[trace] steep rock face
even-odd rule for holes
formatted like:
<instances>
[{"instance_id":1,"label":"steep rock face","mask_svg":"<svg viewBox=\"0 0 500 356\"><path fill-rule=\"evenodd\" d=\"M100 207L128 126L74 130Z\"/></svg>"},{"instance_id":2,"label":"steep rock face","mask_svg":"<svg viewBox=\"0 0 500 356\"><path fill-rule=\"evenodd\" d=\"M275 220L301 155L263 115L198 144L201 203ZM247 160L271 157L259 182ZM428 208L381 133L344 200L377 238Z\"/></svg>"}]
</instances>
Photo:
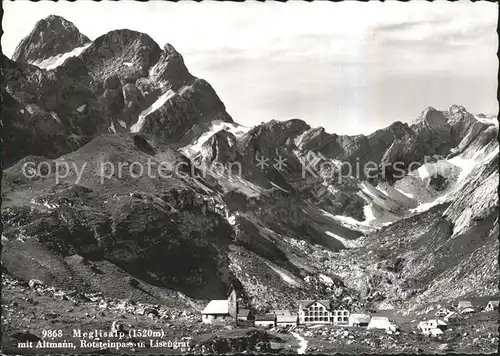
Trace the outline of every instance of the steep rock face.
<instances>
[{"instance_id":1,"label":"steep rock face","mask_svg":"<svg viewBox=\"0 0 500 356\"><path fill-rule=\"evenodd\" d=\"M79 149L56 160L49 160L50 165L42 172L44 177L26 177L21 171L25 163L30 162L34 165L47 160L42 157L27 157L5 171L2 188L5 198L3 208L4 223L3 264L11 273L22 279L38 278L63 288L73 287L79 276L68 279L66 269L50 268L59 257L65 260L76 255L95 261L110 263L137 279L198 299L217 298L224 294L229 283L241 283L241 292L261 308L278 307L284 302L292 305L296 295L304 298L311 293L310 287L301 281L301 275L309 275L316 257L304 262L302 253L294 247L297 243L312 244L335 250L346 248L341 240L330 237L324 230L353 241L362 234L344 227L312 207L302 216L300 202L284 194L264 195L257 202L263 209L259 214L250 200L241 196L243 203L237 204L236 192L228 193L223 186L212 183L213 177L195 176L183 156L143 134L107 134L98 137ZM69 163L70 171L59 183L55 178L56 167L63 162ZM220 144L232 135L221 133L215 136ZM319 297L332 292L325 288L313 292ZM291 285L282 278L284 274L297 282ZM122 162L137 162L119 170ZM161 162L164 168L161 177L157 170ZM290 208L295 209L296 218L291 217ZM146 167L150 159L152 168L149 173ZM143 173L137 163L142 163ZM48 254L52 262L47 264Z\"/></svg>"},{"instance_id":2,"label":"steep rock face","mask_svg":"<svg viewBox=\"0 0 500 356\"><path fill-rule=\"evenodd\" d=\"M454 235L459 234L469 229L474 225L479 224L490 215L493 211L498 210L499 203L498 200L498 186L499 182L498 161L498 151L489 153L495 155L484 165L479 167L471 175L464 184L460 192L457 191L452 198L450 207L446 210L445 214L449 220L453 222L454 226Z\"/></svg>"},{"instance_id":3,"label":"steep rock face","mask_svg":"<svg viewBox=\"0 0 500 356\"><path fill-rule=\"evenodd\" d=\"M49 58L69 52L74 49L82 46L90 42L89 38L79 32L79 31L73 23L59 16L51 15L37 22L30 34L21 41L14 52L12 59L16 61L35 63Z\"/></svg>"},{"instance_id":4,"label":"steep rock face","mask_svg":"<svg viewBox=\"0 0 500 356\"><path fill-rule=\"evenodd\" d=\"M194 78L189 72L185 65L182 57L171 44L166 44L156 64L150 68L150 80L156 82L165 83L172 89L177 91L183 86L192 81Z\"/></svg>"},{"instance_id":5,"label":"steep rock face","mask_svg":"<svg viewBox=\"0 0 500 356\"><path fill-rule=\"evenodd\" d=\"M247 147L259 154L263 155L268 154L287 147L292 148L294 143L294 139L310 128L304 121L296 119L286 121L282 122L274 120L257 126L248 132L242 140L242 145L245 149Z\"/></svg>"},{"instance_id":6,"label":"steep rock face","mask_svg":"<svg viewBox=\"0 0 500 356\"><path fill-rule=\"evenodd\" d=\"M3 92L2 122L1 131L3 139L3 144L4 164L8 166L24 157L37 152L42 152L49 156L55 157L65 152L69 149L74 149L78 148L78 144L77 140L71 137L60 117L54 112L49 112L34 104L23 105L10 95L7 91Z\"/></svg>"},{"instance_id":7,"label":"steep rock face","mask_svg":"<svg viewBox=\"0 0 500 356\"><path fill-rule=\"evenodd\" d=\"M23 161L6 171L2 190L12 198L25 195L22 199L6 199L4 207L4 235L8 241L4 241L4 263L9 270L18 272L19 253L30 256L29 246L19 246L17 242L20 237L40 243L55 254L64 257L76 254L93 259L110 261L138 278L199 298L214 297L227 289L228 277L223 271L227 261L227 245L231 243L234 233L224 214L220 212L216 202L206 191L197 191L190 186L191 178L176 177L171 168L169 177L159 178L157 171L153 170L156 177L142 176L135 169L116 171L118 164L128 158L145 165L148 159L156 159L157 150L142 136L107 135L99 137L80 149L64 157L63 160L83 173L77 184L76 169L72 169L66 178L59 182L55 181L56 161L47 169L45 178L27 178L21 172ZM102 170L102 162L108 162L116 168ZM64 284L55 271L53 275L55 284ZM175 166L175 161L170 159L171 167ZM36 262L26 261L29 266Z\"/></svg>"},{"instance_id":8,"label":"steep rock face","mask_svg":"<svg viewBox=\"0 0 500 356\"><path fill-rule=\"evenodd\" d=\"M132 82L139 78L148 76L148 71L151 66L158 61L161 53L161 49L151 37L145 34L129 30L123 29L121 30L115 30L99 37L82 53L81 58L94 79L99 82L108 78L114 76L126 82Z\"/></svg>"},{"instance_id":9,"label":"steep rock face","mask_svg":"<svg viewBox=\"0 0 500 356\"><path fill-rule=\"evenodd\" d=\"M202 149L202 155L207 161L207 163L218 162L222 163L233 162L239 162L239 153L236 149L236 137L232 133L222 130L212 136L203 144Z\"/></svg>"},{"instance_id":10,"label":"steep rock face","mask_svg":"<svg viewBox=\"0 0 500 356\"><path fill-rule=\"evenodd\" d=\"M402 310L406 313L414 313L434 303L440 303L461 298L475 298L485 295L493 295L496 291L498 280L498 264L494 256L498 248L498 226L495 219L498 214L498 208L482 222L453 236L453 224L441 214L446 210L446 205L434 207L423 213L397 222L367 237L365 244L359 251L349 250L349 258L357 253L363 253L365 248L373 252L366 256L364 270L368 272L369 280L378 280L377 285L370 286L377 296L369 303L383 308L394 308Z\"/></svg>"},{"instance_id":11,"label":"steep rock face","mask_svg":"<svg viewBox=\"0 0 500 356\"><path fill-rule=\"evenodd\" d=\"M170 91L163 94L169 98L158 108L145 117L142 125L137 127L137 132L142 132L152 134L165 142L170 143L180 140L197 124L208 124L212 121L218 120L226 122L232 122L232 118L226 113L224 105L210 85L205 81L200 79L196 79L188 85L184 86L179 92Z\"/></svg>"},{"instance_id":12,"label":"steep rock face","mask_svg":"<svg viewBox=\"0 0 500 356\"><path fill-rule=\"evenodd\" d=\"M4 57L5 79L2 89L12 97L18 110L9 111L1 118L5 126L10 128L13 137L27 137L28 144L21 149L14 138L5 142L5 164L10 165L26 154L38 154L53 157L72 151L102 133L138 132L151 133L158 139L173 145L179 140L192 141L209 126L212 120L232 121L224 106L211 86L206 81L193 77L186 68L181 55L169 43L162 50L148 35L129 30L114 30L91 42L86 38L67 44L68 48L53 44L61 60L51 60L50 66L44 65L39 67L28 64L34 59L47 61L55 55L48 50L47 54L34 58L32 53L45 50L32 45L39 36L50 36L39 32L52 28L73 34L80 33L73 25L59 17L50 16L38 24L32 32L21 44L16 52L16 63ZM42 135L44 130L27 129L33 114L42 117L58 117L54 135ZM46 139L55 135L60 135L68 137L55 140ZM57 37L57 32L51 31L51 40Z\"/></svg>"}]
</instances>

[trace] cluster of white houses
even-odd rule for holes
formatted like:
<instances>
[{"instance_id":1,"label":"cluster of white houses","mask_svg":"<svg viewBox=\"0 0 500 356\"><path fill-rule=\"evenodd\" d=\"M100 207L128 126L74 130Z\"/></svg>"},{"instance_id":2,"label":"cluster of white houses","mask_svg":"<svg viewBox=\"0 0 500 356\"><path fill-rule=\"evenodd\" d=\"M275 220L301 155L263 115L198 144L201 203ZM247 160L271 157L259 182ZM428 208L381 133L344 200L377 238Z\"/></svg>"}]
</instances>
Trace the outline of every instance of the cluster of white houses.
<instances>
[{"instance_id":1,"label":"cluster of white houses","mask_svg":"<svg viewBox=\"0 0 500 356\"><path fill-rule=\"evenodd\" d=\"M288 327L300 325L328 325L363 327L370 329L382 329L392 332L396 332L398 328L393 322L386 317L380 316L371 316L366 314L352 313L342 304L336 304L329 300L303 300L298 302L298 313L296 314L288 310L272 310L268 313L255 315L248 309L240 309L238 305L236 291L231 287L228 298L223 300L212 300L202 312L202 321L207 324L220 323L233 323L237 325L252 325L260 327ZM437 319L421 322L418 327L425 335L437 335L446 329L446 323ZM460 301L456 308L459 313L467 313L473 307L469 301ZM490 301L484 310L498 310L499 301ZM447 313L455 313L448 310Z\"/></svg>"},{"instance_id":2,"label":"cluster of white houses","mask_svg":"<svg viewBox=\"0 0 500 356\"><path fill-rule=\"evenodd\" d=\"M341 304L335 304L328 300L305 300L299 301L299 306L298 313L294 313L288 310L272 310L268 313L255 315L248 309L240 309L238 305L235 289L231 287L228 298L223 300L212 300L205 308L202 312L202 322L207 324L224 323L232 322L237 325L251 325L263 327L289 327L299 325L329 324L341 326L365 326L370 327L370 323L377 328L392 329L393 325L387 318L381 317L376 317L372 318L368 315L364 314L351 314L349 310Z\"/></svg>"}]
</instances>

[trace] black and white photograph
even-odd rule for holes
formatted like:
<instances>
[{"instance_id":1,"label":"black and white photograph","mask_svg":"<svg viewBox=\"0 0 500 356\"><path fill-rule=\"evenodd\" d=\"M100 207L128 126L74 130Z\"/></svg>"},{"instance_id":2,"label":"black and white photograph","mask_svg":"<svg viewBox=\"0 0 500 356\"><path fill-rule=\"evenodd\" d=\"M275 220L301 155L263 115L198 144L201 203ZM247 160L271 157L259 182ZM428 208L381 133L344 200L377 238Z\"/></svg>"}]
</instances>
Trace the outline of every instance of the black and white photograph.
<instances>
[{"instance_id":1,"label":"black and white photograph","mask_svg":"<svg viewBox=\"0 0 500 356\"><path fill-rule=\"evenodd\" d=\"M395 354L497 353L499 346L499 240L498 3L483 1L287 1L245 1L6 1L2 1L1 72L1 350L5 355L296 354Z\"/></svg>"}]
</instances>

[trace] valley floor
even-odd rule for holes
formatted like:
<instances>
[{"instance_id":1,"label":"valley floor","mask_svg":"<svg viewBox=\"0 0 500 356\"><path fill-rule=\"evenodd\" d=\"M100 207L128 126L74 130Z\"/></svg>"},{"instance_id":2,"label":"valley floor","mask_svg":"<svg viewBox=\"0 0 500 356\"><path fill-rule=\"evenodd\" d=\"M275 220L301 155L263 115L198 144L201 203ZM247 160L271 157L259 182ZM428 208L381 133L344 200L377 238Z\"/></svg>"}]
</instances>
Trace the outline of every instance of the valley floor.
<instances>
[{"instance_id":1,"label":"valley floor","mask_svg":"<svg viewBox=\"0 0 500 356\"><path fill-rule=\"evenodd\" d=\"M130 302L90 296L90 299L77 293L62 293L46 286L30 288L26 283L16 281L5 275L3 276L2 311L2 352L9 354L68 354L96 352L113 354L238 353L242 352L289 353L358 353L362 352L381 353L394 352L433 353L437 352L494 353L498 348L497 312L486 313L480 312L452 324L440 339L431 339L416 333L416 322L411 316L391 315L401 329L399 333L390 335L378 330L329 326L298 327L293 330L279 329L262 330L251 327L237 328L230 326L204 325L201 321L199 315L186 311L172 309L156 315L150 313L147 306L138 305L132 311ZM123 334L120 338L99 335L85 338L83 333L110 332L113 323L124 325ZM63 343L67 343L55 346L49 343ZM136 334L129 334L129 330L135 330ZM80 330L82 335L75 335Z\"/></svg>"}]
</instances>

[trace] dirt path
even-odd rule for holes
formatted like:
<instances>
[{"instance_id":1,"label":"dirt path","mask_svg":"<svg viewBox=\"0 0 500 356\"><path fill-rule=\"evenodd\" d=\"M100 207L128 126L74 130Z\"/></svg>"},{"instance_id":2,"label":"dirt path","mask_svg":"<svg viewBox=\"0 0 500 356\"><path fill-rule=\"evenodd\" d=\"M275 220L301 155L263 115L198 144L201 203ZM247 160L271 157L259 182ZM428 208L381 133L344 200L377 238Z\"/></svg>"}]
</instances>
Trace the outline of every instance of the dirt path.
<instances>
[{"instance_id":1,"label":"dirt path","mask_svg":"<svg viewBox=\"0 0 500 356\"><path fill-rule=\"evenodd\" d=\"M293 332L291 333L299 342L300 347L297 349L297 353L300 354L304 354L307 348L308 343L306 339L299 335L298 333Z\"/></svg>"}]
</instances>

